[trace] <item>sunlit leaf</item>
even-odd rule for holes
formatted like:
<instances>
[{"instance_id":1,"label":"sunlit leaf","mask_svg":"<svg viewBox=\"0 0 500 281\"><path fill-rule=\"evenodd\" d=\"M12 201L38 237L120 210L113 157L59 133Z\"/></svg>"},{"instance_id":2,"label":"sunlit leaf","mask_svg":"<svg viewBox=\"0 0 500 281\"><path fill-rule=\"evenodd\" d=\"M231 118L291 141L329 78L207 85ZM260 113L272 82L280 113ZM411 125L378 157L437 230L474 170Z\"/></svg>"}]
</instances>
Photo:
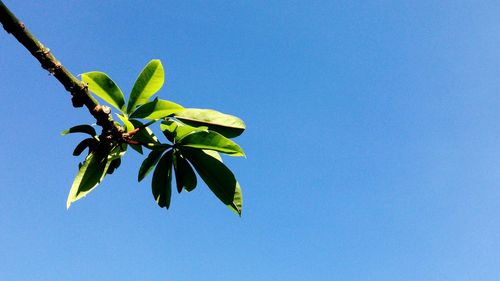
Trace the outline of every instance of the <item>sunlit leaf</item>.
<instances>
[{"instance_id":1,"label":"sunlit leaf","mask_svg":"<svg viewBox=\"0 0 500 281\"><path fill-rule=\"evenodd\" d=\"M102 72L93 71L81 74L82 81L88 84L88 89L96 95L104 100L122 112L126 112L125 107L124 97L122 92L112 79Z\"/></svg>"},{"instance_id":2,"label":"sunlit leaf","mask_svg":"<svg viewBox=\"0 0 500 281\"><path fill-rule=\"evenodd\" d=\"M63 136L71 133L84 133L88 134L92 136L96 136L97 134L95 130L92 126L88 125L78 125L73 127L72 127L61 132L61 136L62 134Z\"/></svg>"},{"instance_id":3,"label":"sunlit leaf","mask_svg":"<svg viewBox=\"0 0 500 281\"><path fill-rule=\"evenodd\" d=\"M207 126L209 130L218 132L226 137L231 138L238 136L242 134L246 127L244 122L240 118L213 110L207 109L188 108L175 114L175 117L185 123L192 126Z\"/></svg>"},{"instance_id":4,"label":"sunlit leaf","mask_svg":"<svg viewBox=\"0 0 500 281\"><path fill-rule=\"evenodd\" d=\"M168 116L183 110L183 107L180 105L166 100L156 99L152 101L142 105L130 115L131 118L135 118L153 120L157 120Z\"/></svg>"},{"instance_id":5,"label":"sunlit leaf","mask_svg":"<svg viewBox=\"0 0 500 281\"><path fill-rule=\"evenodd\" d=\"M240 146L231 140L214 131L198 131L188 134L181 139L180 139L178 143L183 146L209 150L214 150L220 152L225 153L232 156L244 156L244 153Z\"/></svg>"},{"instance_id":6,"label":"sunlit leaf","mask_svg":"<svg viewBox=\"0 0 500 281\"><path fill-rule=\"evenodd\" d=\"M183 148L181 152L189 161L194 167L203 180L212 191L222 202L239 215L241 215L242 209L242 198L241 189L233 174L222 162L198 149L187 148Z\"/></svg>"},{"instance_id":7,"label":"sunlit leaf","mask_svg":"<svg viewBox=\"0 0 500 281\"><path fill-rule=\"evenodd\" d=\"M128 118L122 115L117 113L117 117L122 121L127 132L133 131L135 128L133 124L128 120Z\"/></svg>"},{"instance_id":8,"label":"sunlit leaf","mask_svg":"<svg viewBox=\"0 0 500 281\"><path fill-rule=\"evenodd\" d=\"M136 107L148 102L149 98L157 92L161 88L164 83L164 72L163 67L160 60L156 59L150 61L145 67L140 74L135 83L131 92L127 108L127 113L132 113Z\"/></svg>"},{"instance_id":9,"label":"sunlit leaf","mask_svg":"<svg viewBox=\"0 0 500 281\"><path fill-rule=\"evenodd\" d=\"M170 150L164 154L156 166L153 174L152 185L152 192L156 202L161 208L165 207L168 209L170 205L171 197L172 189L171 191L172 168L172 150Z\"/></svg>"}]
</instances>

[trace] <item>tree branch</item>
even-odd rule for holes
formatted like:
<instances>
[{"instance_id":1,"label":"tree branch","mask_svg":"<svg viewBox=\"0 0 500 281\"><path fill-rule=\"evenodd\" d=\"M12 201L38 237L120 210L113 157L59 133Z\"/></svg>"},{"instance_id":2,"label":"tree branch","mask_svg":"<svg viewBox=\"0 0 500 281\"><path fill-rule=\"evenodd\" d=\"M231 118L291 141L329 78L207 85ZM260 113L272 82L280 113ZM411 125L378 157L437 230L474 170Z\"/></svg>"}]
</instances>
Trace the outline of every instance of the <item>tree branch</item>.
<instances>
[{"instance_id":1,"label":"tree branch","mask_svg":"<svg viewBox=\"0 0 500 281\"><path fill-rule=\"evenodd\" d=\"M92 116L96 119L96 123L102 127L102 139L110 143L114 141L118 141L122 138L123 130L121 126L115 124L112 117L110 108L106 106L102 106L88 93L87 85L79 80L68 71L42 43L33 36L23 23L18 20L15 16L4 4L1 0L0 1L0 21L6 31L14 36L41 64L42 68L46 69L51 74L59 81L72 96L72 102L74 107L81 107L85 105Z\"/></svg>"}]
</instances>

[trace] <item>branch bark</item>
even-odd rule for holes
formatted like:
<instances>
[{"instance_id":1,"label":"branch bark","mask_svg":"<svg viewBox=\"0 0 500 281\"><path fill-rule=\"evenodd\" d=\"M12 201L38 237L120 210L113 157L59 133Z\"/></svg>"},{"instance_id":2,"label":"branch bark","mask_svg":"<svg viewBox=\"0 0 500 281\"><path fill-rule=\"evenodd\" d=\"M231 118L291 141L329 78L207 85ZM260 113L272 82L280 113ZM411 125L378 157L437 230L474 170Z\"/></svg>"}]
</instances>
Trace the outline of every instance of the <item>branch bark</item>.
<instances>
[{"instance_id":1,"label":"branch bark","mask_svg":"<svg viewBox=\"0 0 500 281\"><path fill-rule=\"evenodd\" d=\"M5 5L1 0L0 1L0 21L7 33L11 34L40 62L41 66L56 78L72 96L72 103L74 107L86 107L90 113L95 119L97 124L102 127L101 140L111 143L122 139L123 128L115 123L112 117L110 108L99 104L89 93L86 84L80 81L67 70L55 57L51 52L49 48L45 47Z\"/></svg>"}]
</instances>

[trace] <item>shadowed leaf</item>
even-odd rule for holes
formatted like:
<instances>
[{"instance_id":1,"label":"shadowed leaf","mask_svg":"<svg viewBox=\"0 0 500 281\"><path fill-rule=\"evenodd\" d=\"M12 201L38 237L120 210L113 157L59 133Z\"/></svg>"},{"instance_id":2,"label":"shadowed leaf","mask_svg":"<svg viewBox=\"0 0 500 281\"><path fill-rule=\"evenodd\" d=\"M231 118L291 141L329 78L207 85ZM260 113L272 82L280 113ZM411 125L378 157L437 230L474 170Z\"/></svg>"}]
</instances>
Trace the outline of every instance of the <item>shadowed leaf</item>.
<instances>
[{"instance_id":1,"label":"shadowed leaf","mask_svg":"<svg viewBox=\"0 0 500 281\"><path fill-rule=\"evenodd\" d=\"M155 169L153 174L152 185L152 192L156 202L161 208L165 207L168 209L170 205L171 197L172 189L171 191L172 168L172 150L170 150L164 154L158 163Z\"/></svg>"},{"instance_id":2,"label":"shadowed leaf","mask_svg":"<svg viewBox=\"0 0 500 281\"><path fill-rule=\"evenodd\" d=\"M189 161L194 167L202 179L217 197L232 210L241 216L242 208L242 198L241 189L233 174L222 162L198 149L187 148L183 148L181 152Z\"/></svg>"},{"instance_id":3,"label":"shadowed leaf","mask_svg":"<svg viewBox=\"0 0 500 281\"><path fill-rule=\"evenodd\" d=\"M71 133L84 133L88 134L92 136L96 136L97 134L95 130L92 126L88 125L78 125L73 127L72 127L61 132L61 136L62 134L63 136Z\"/></svg>"}]
</instances>

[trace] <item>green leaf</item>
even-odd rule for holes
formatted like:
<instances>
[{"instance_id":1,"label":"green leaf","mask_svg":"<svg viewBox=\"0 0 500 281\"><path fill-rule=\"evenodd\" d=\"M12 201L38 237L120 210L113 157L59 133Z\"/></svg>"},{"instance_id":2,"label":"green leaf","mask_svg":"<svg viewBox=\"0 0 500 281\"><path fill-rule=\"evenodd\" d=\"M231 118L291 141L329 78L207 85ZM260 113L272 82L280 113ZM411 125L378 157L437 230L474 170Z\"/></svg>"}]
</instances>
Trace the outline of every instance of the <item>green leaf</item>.
<instances>
[{"instance_id":1,"label":"green leaf","mask_svg":"<svg viewBox=\"0 0 500 281\"><path fill-rule=\"evenodd\" d=\"M88 84L88 89L95 94L122 112L126 112L124 98L123 94L113 80L104 73L95 71L96 72L89 72L81 74L82 81Z\"/></svg>"},{"instance_id":2,"label":"green leaf","mask_svg":"<svg viewBox=\"0 0 500 281\"><path fill-rule=\"evenodd\" d=\"M143 154L143 150L141 145L131 144L129 144L132 149L133 149L142 155Z\"/></svg>"},{"instance_id":3,"label":"green leaf","mask_svg":"<svg viewBox=\"0 0 500 281\"><path fill-rule=\"evenodd\" d=\"M100 183L104 176L106 172L106 161L101 161L94 153L90 153L87 157L83 164L80 168L78 173L73 183L68 196L67 201L67 208L69 208L72 202L79 200L91 191Z\"/></svg>"},{"instance_id":4,"label":"green leaf","mask_svg":"<svg viewBox=\"0 0 500 281\"><path fill-rule=\"evenodd\" d=\"M163 86L164 82L164 70L160 60L156 59L150 61L145 67L140 74L135 83L131 92L127 108L127 113L132 113L136 108L136 107L148 102L149 98L153 95Z\"/></svg>"},{"instance_id":5,"label":"green leaf","mask_svg":"<svg viewBox=\"0 0 500 281\"><path fill-rule=\"evenodd\" d=\"M213 110L207 109L188 108L175 114L175 118L176 118L189 125L197 127L198 126L207 126L209 130L218 132L226 137L231 138L241 135L246 128L244 122L240 118Z\"/></svg>"},{"instance_id":6,"label":"green leaf","mask_svg":"<svg viewBox=\"0 0 500 281\"><path fill-rule=\"evenodd\" d=\"M87 156L83 164L79 167L79 171L73 183L68 196L67 203L67 208L69 208L72 202L74 202L85 196L95 188L104 178L111 164L114 160L119 159L123 156L128 146L124 146L116 145L106 157L99 157L93 152Z\"/></svg>"},{"instance_id":7,"label":"green leaf","mask_svg":"<svg viewBox=\"0 0 500 281\"><path fill-rule=\"evenodd\" d=\"M130 122L133 124L135 128L141 128L139 127L143 128L137 132L132 138L132 140L137 141L144 145L148 148L152 149L152 148L161 144L157 138L149 127L143 127L143 123L139 121L134 119L130 119ZM142 152L142 147L141 150Z\"/></svg>"},{"instance_id":8,"label":"green leaf","mask_svg":"<svg viewBox=\"0 0 500 281\"><path fill-rule=\"evenodd\" d=\"M221 155L216 151L212 150L201 150L205 153L215 158L221 162L223 162Z\"/></svg>"},{"instance_id":9,"label":"green leaf","mask_svg":"<svg viewBox=\"0 0 500 281\"><path fill-rule=\"evenodd\" d=\"M241 216L242 208L242 195L240 186L233 174L224 164L213 157L208 155L202 151L197 149L183 148L181 152L189 161L194 167L203 180L216 196L226 205L232 210Z\"/></svg>"},{"instance_id":10,"label":"green leaf","mask_svg":"<svg viewBox=\"0 0 500 281\"><path fill-rule=\"evenodd\" d=\"M161 208L165 207L168 209L170 205L172 189L171 191L172 166L172 150L170 150L164 154L158 163L153 174L152 185L152 192L156 202Z\"/></svg>"},{"instance_id":11,"label":"green leaf","mask_svg":"<svg viewBox=\"0 0 500 281\"><path fill-rule=\"evenodd\" d=\"M77 145L74 150L73 153L74 156L78 156L88 147L90 148L89 152L93 150L93 148L97 145L97 141L93 138L86 138Z\"/></svg>"},{"instance_id":12,"label":"green leaf","mask_svg":"<svg viewBox=\"0 0 500 281\"><path fill-rule=\"evenodd\" d=\"M142 181L158 162L160 158L163 153L163 151L151 151L145 160L143 161L139 170L138 177L138 182Z\"/></svg>"},{"instance_id":13,"label":"green leaf","mask_svg":"<svg viewBox=\"0 0 500 281\"><path fill-rule=\"evenodd\" d=\"M183 187L189 192L195 189L197 183L197 179L192 167L186 159L180 154L176 153L174 156L173 160L175 175L176 179L177 189L179 193L181 192Z\"/></svg>"},{"instance_id":14,"label":"green leaf","mask_svg":"<svg viewBox=\"0 0 500 281\"><path fill-rule=\"evenodd\" d=\"M135 128L133 124L128 120L128 118L120 114L116 113L117 117L122 121L125 127L127 133L128 132L133 131Z\"/></svg>"},{"instance_id":15,"label":"green leaf","mask_svg":"<svg viewBox=\"0 0 500 281\"><path fill-rule=\"evenodd\" d=\"M194 127L187 125L183 124L183 123L170 118L166 120L161 122L160 128L169 141L173 142L177 142L187 135L193 132L203 131L208 132L208 127Z\"/></svg>"},{"instance_id":16,"label":"green leaf","mask_svg":"<svg viewBox=\"0 0 500 281\"><path fill-rule=\"evenodd\" d=\"M98 135L97 134L95 130L92 126L88 125L78 125L73 127L72 127L61 132L61 136L62 134L63 136L71 133L86 133L94 137L94 136Z\"/></svg>"},{"instance_id":17,"label":"green leaf","mask_svg":"<svg viewBox=\"0 0 500 281\"><path fill-rule=\"evenodd\" d=\"M240 146L231 140L216 132L210 131L199 131L188 134L178 141L180 145L190 147L209 150L214 150L220 152L225 153L232 156L243 156L245 155L243 151Z\"/></svg>"},{"instance_id":18,"label":"green leaf","mask_svg":"<svg viewBox=\"0 0 500 281\"><path fill-rule=\"evenodd\" d=\"M178 104L165 100L157 99L156 99L141 106L130 115L131 118L136 118L152 120L157 120L168 116L176 113L184 109Z\"/></svg>"}]
</instances>

